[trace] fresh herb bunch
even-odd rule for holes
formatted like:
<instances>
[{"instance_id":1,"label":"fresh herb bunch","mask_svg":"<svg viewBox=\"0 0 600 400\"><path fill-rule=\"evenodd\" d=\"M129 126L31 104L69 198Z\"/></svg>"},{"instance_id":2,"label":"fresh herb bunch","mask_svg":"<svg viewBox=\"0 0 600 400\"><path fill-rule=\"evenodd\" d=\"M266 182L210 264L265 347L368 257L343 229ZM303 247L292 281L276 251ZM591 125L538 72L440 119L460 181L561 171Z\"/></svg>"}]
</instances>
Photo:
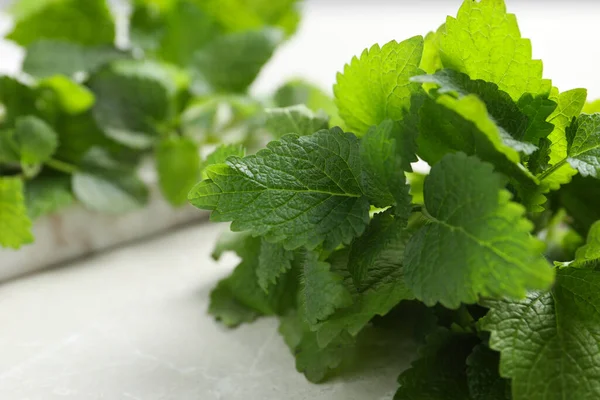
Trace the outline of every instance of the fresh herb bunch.
<instances>
[{"instance_id":1,"label":"fresh herb bunch","mask_svg":"<svg viewBox=\"0 0 600 400\"><path fill-rule=\"evenodd\" d=\"M141 161L154 159L162 193L173 206L185 205L188 192L199 179L203 163L218 156L203 161L198 150L222 143L233 143L228 150L243 155L240 144L252 147L265 136L263 107L275 104L272 99L259 100L248 95L248 88L279 44L295 31L299 20L296 0L168 0L131 0L129 13L115 12L116 19L104 0L19 0L13 6L14 28L6 37L26 50L21 72L18 76L0 76L0 246L16 248L33 241L31 230L32 220L78 201L91 210L108 213L127 212L144 206L148 202L149 190L137 174ZM119 16L126 16L127 21L120 21ZM119 28L129 26L127 33Z\"/></svg>"},{"instance_id":2,"label":"fresh herb bunch","mask_svg":"<svg viewBox=\"0 0 600 400\"><path fill-rule=\"evenodd\" d=\"M232 221L231 233L220 241L214 254L216 259L225 251L236 251L243 261L212 291L210 313L230 327L266 315L280 316L280 331L296 358L296 366L310 381L319 382L352 358L373 327L410 325L423 346L411 368L400 375L396 399L546 400L555 399L600 399L600 221L600 204L600 114L596 104L586 104L586 89L561 92L542 76L542 61L532 59L530 41L521 37L515 16L507 13L503 0L466 0L457 14L433 33L366 49L338 74L334 94L341 121L338 128L315 130L313 117L289 114L286 134L254 155L228 157L225 162L207 166L204 179L188 195L197 208L212 210L213 221ZM410 169L418 157L432 166L427 177Z\"/></svg>"}]
</instances>

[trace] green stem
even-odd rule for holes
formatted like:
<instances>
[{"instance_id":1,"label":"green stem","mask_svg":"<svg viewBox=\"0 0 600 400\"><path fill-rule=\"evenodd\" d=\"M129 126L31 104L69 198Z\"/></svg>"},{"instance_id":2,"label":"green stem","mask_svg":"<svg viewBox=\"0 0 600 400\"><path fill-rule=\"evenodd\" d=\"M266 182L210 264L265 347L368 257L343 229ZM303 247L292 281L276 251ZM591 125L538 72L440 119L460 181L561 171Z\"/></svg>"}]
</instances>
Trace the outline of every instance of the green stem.
<instances>
[{"instance_id":1,"label":"green stem","mask_svg":"<svg viewBox=\"0 0 600 400\"><path fill-rule=\"evenodd\" d=\"M538 178L541 181L546 178L557 170L561 167L566 163L567 159L565 158L559 162L549 168L539 175Z\"/></svg>"},{"instance_id":2,"label":"green stem","mask_svg":"<svg viewBox=\"0 0 600 400\"><path fill-rule=\"evenodd\" d=\"M74 165L55 159L49 159L45 164L49 167L55 170L69 174L73 174L77 172L78 168Z\"/></svg>"}]
</instances>

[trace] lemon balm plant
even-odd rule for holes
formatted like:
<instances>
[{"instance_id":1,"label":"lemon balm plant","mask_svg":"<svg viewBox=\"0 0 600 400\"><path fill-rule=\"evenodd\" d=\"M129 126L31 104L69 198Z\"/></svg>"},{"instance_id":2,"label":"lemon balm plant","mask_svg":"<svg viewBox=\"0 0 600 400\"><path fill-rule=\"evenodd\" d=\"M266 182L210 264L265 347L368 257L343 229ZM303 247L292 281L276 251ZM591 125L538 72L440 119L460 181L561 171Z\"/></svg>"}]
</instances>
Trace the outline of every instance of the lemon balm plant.
<instances>
[{"instance_id":1,"label":"lemon balm plant","mask_svg":"<svg viewBox=\"0 0 600 400\"><path fill-rule=\"evenodd\" d=\"M315 115L287 114L286 134L252 156L233 156L205 168L205 178L189 193L189 201L200 209L211 210L213 221L231 221L232 233L220 241L213 256L235 250L242 263L212 291L210 312L227 326L235 326L263 315L279 315L280 331L295 356L298 370L317 383L341 368L369 336L365 332L386 322L408 325L407 304L420 310L415 330L423 347L411 368L401 374L396 399L482 400L495 399L536 400L563 399L590 400L600 398L600 221L598 201L600 170L600 116L586 100L586 89L561 91L542 75L542 61L532 59L530 41L521 37L515 16L508 13L502 0L466 0L458 12L433 33L366 49L339 72L334 90L340 120L336 128L316 130ZM432 167L426 177L412 171L411 165L420 158Z\"/></svg>"},{"instance_id":2,"label":"lemon balm plant","mask_svg":"<svg viewBox=\"0 0 600 400\"><path fill-rule=\"evenodd\" d=\"M91 210L107 213L121 213L144 207L148 200L148 187L138 176L140 162L153 159L163 196L174 206L185 205L188 191L198 181L203 162L198 150L222 143L231 143L207 160L218 158L221 152L240 154L242 143L250 147L268 132L264 126L263 106L278 104L274 99L255 99L248 94L249 87L279 44L295 32L299 19L297 0L258 1L254 0L130 0L127 12L111 12L106 0L18 0L11 9L14 26L6 38L24 48L25 56L20 75L0 76L0 246L16 248L33 241L31 230L32 220L55 212L76 200ZM287 96L300 96L296 83Z\"/></svg>"}]
</instances>

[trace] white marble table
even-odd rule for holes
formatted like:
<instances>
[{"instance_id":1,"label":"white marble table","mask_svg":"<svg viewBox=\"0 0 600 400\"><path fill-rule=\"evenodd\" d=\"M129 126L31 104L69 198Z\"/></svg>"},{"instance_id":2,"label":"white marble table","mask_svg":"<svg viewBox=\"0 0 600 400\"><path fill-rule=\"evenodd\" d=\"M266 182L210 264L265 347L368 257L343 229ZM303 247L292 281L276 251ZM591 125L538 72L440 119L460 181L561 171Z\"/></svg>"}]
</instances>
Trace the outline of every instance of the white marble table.
<instances>
[{"instance_id":1,"label":"white marble table","mask_svg":"<svg viewBox=\"0 0 600 400\"><path fill-rule=\"evenodd\" d=\"M276 319L263 319L235 330L228 330L216 323L206 313L209 292L219 278L228 272L237 261L233 255L216 264L209 256L216 237L224 225L201 224L159 238L118 249L62 267L3 284L0 290L0 399L13 400L91 399L188 400L366 400L391 399L396 388L396 376L407 366L414 347L410 342L400 343L387 356L376 358L365 371L321 385L310 384L294 367L294 359L278 334ZM387 353L387 348L382 346L381 353Z\"/></svg>"}]
</instances>

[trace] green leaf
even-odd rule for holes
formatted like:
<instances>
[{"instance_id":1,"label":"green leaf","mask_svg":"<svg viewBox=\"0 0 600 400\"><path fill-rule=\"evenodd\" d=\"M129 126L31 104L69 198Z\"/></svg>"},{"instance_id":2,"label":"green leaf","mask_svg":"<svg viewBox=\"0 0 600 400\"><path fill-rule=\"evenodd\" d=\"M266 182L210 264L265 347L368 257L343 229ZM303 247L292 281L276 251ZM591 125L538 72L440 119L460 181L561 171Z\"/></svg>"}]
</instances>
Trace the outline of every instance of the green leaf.
<instances>
[{"instance_id":1,"label":"green leaf","mask_svg":"<svg viewBox=\"0 0 600 400\"><path fill-rule=\"evenodd\" d=\"M427 342L419 351L419 358L413 363L411 368L400 375L399 380L400 386L393 400L471 400L467 383L465 365L467 358L478 341L477 337L467 333L451 332L441 328L427 337Z\"/></svg>"},{"instance_id":2,"label":"green leaf","mask_svg":"<svg viewBox=\"0 0 600 400\"><path fill-rule=\"evenodd\" d=\"M10 129L4 129L0 131L0 164L4 163L11 164L15 164L20 162L19 146L14 138L14 130Z\"/></svg>"},{"instance_id":3,"label":"green leaf","mask_svg":"<svg viewBox=\"0 0 600 400\"><path fill-rule=\"evenodd\" d=\"M97 99L93 111L98 126L102 128L108 137L124 145L137 149L144 149L153 145L160 138L159 125L168 119L171 111L168 91L164 84L153 76L145 75L142 69L136 75L114 67L101 70L92 77L89 84Z\"/></svg>"},{"instance_id":4,"label":"green leaf","mask_svg":"<svg viewBox=\"0 0 600 400\"><path fill-rule=\"evenodd\" d=\"M38 115L39 111L37 107L36 98L36 94L32 88L24 83L15 78L6 76L0 76L0 101L4 106L4 114L2 117L3 123L9 126L13 125L18 117L25 115Z\"/></svg>"},{"instance_id":5,"label":"green leaf","mask_svg":"<svg viewBox=\"0 0 600 400\"><path fill-rule=\"evenodd\" d=\"M481 322L481 329L491 332L490 347L501 352L500 373L503 377L512 378L512 392L514 400L540 400L569 398L578 399L592 399L600 397L600 356L598 350L600 339L600 289L600 272L593 269L566 268L557 271L556 284L550 292L533 292L521 301L498 300L485 302L490 309L489 313Z\"/></svg>"},{"instance_id":6,"label":"green leaf","mask_svg":"<svg viewBox=\"0 0 600 400\"><path fill-rule=\"evenodd\" d=\"M76 197L83 205L92 210L108 213L126 213L141 208L147 204L149 195L147 186L136 176L134 169L127 165L123 165L100 148L92 148L83 158L83 168L74 174L72 180L73 191Z\"/></svg>"},{"instance_id":7,"label":"green leaf","mask_svg":"<svg viewBox=\"0 0 600 400\"><path fill-rule=\"evenodd\" d=\"M29 217L34 220L44 216L52 214L72 204L73 200L70 184L70 176L61 174L59 175L42 175L33 180L25 182L25 197Z\"/></svg>"},{"instance_id":8,"label":"green leaf","mask_svg":"<svg viewBox=\"0 0 600 400\"><path fill-rule=\"evenodd\" d=\"M211 294L211 302L209 308L209 312L228 326L236 326L244 322L248 322L260 315L284 314L295 305L297 289L297 279L293 271L288 272L267 294L259 285L256 278L256 272L259 262L259 257L263 243L260 238L254 238L249 235L237 235L220 242L218 246L218 252L213 256L220 257L221 253L227 251L235 251L242 260L230 276L220 281L217 287Z\"/></svg>"},{"instance_id":9,"label":"green leaf","mask_svg":"<svg viewBox=\"0 0 600 400\"><path fill-rule=\"evenodd\" d=\"M24 6L17 14L17 19L12 32L8 34L7 38L23 46L27 46L33 42L42 39L53 39L62 40L89 46L96 45L113 44L115 35L115 23L105 0L71 0L51 1L45 0L40 2L25 12Z\"/></svg>"},{"instance_id":10,"label":"green leaf","mask_svg":"<svg viewBox=\"0 0 600 400\"><path fill-rule=\"evenodd\" d=\"M130 57L127 53L119 50L111 46L87 46L67 41L53 40L40 40L34 42L27 47L26 55L23 64L23 71L35 77L42 78L58 75L64 75L70 77L74 77L79 73L93 73L101 67L115 60Z\"/></svg>"},{"instance_id":11,"label":"green leaf","mask_svg":"<svg viewBox=\"0 0 600 400\"><path fill-rule=\"evenodd\" d=\"M577 250L575 256L575 260L568 265L571 267L584 267L590 265L596 265L600 259L600 221L596 221L590 228L587 238L586 244Z\"/></svg>"},{"instance_id":12,"label":"green leaf","mask_svg":"<svg viewBox=\"0 0 600 400\"><path fill-rule=\"evenodd\" d=\"M409 82L410 77L418 74L423 48L423 39L420 35L399 43L392 41L380 48L378 44L363 51L360 58L354 57L351 62L344 67L344 72L337 75L337 82L334 88L336 103L339 109L339 114L345 122L348 129L360 136L364 134L372 126L380 123L387 119L401 120L405 112L410 109L412 95L420 91L419 84Z\"/></svg>"},{"instance_id":13,"label":"green leaf","mask_svg":"<svg viewBox=\"0 0 600 400\"><path fill-rule=\"evenodd\" d=\"M592 101L585 104L582 111L589 114L600 112L600 98L596 100Z\"/></svg>"},{"instance_id":14,"label":"green leaf","mask_svg":"<svg viewBox=\"0 0 600 400\"><path fill-rule=\"evenodd\" d=\"M309 324L314 325L330 316L337 309L346 307L352 304L352 299L350 293L343 284L343 278L338 274L331 271L329 263L318 260L318 253L307 251L303 256L302 262L303 266L301 304L303 308L303 314Z\"/></svg>"},{"instance_id":15,"label":"green leaf","mask_svg":"<svg viewBox=\"0 0 600 400\"><path fill-rule=\"evenodd\" d=\"M232 156L239 157L243 158L246 153L244 146L240 145L232 144L222 144L216 148L213 152L208 155L202 164L202 178L207 179L208 177L204 169L211 165L225 163L228 158Z\"/></svg>"},{"instance_id":16,"label":"green leaf","mask_svg":"<svg viewBox=\"0 0 600 400\"><path fill-rule=\"evenodd\" d=\"M501 297L506 296L522 298L528 289L546 289L552 284L554 273L541 254L540 242L529 234L534 225L523 217L524 207L510 201L510 195L504 188L504 179L492 171L492 166L461 153L446 156L432 168L431 173L425 180L424 193L429 224L419 230L411 239L406 248L405 273L407 286L413 291L416 297L429 306L438 302L449 308L458 308L461 303L476 303L481 296Z\"/></svg>"},{"instance_id":17,"label":"green leaf","mask_svg":"<svg viewBox=\"0 0 600 400\"><path fill-rule=\"evenodd\" d=\"M558 106L548 118L548 122L554 125L554 129L548 137L551 141L550 150L550 164L554 165L560 162L567 156L568 146L566 134L566 128L570 125L573 118L578 117L584 107L587 94L587 90L583 89L574 89L558 94L558 89L553 89L551 98L557 102Z\"/></svg>"},{"instance_id":18,"label":"green leaf","mask_svg":"<svg viewBox=\"0 0 600 400\"><path fill-rule=\"evenodd\" d=\"M34 239L31 230L32 225L27 213L23 192L23 183L20 178L12 177L0 177L0 246L17 249L26 244L32 243Z\"/></svg>"},{"instance_id":19,"label":"green leaf","mask_svg":"<svg viewBox=\"0 0 600 400\"><path fill-rule=\"evenodd\" d=\"M38 85L38 91L42 97L47 93L54 97L60 108L65 113L74 115L79 114L91 109L95 102L95 98L93 94L89 89L62 75L57 75L41 80Z\"/></svg>"},{"instance_id":20,"label":"green leaf","mask_svg":"<svg viewBox=\"0 0 600 400\"><path fill-rule=\"evenodd\" d=\"M537 145L541 139L547 138L551 134L555 127L548 120L557 107L557 103L543 96L534 96L528 93L519 98L518 105L521 112L527 117L528 121L527 127L522 138L523 140Z\"/></svg>"},{"instance_id":21,"label":"green leaf","mask_svg":"<svg viewBox=\"0 0 600 400\"><path fill-rule=\"evenodd\" d=\"M327 346L344 331L355 337L376 315L385 315L402 301L414 298L411 291L405 286L403 264L405 246L412 232L406 229L406 219L394 217L391 212L387 211L375 215L366 232L359 238L354 241L349 251L339 251L332 256L330 261L335 271L344 277L344 283L352 295L353 303L349 306L338 310L317 326L318 341L321 346Z\"/></svg>"},{"instance_id":22,"label":"green leaf","mask_svg":"<svg viewBox=\"0 0 600 400\"><path fill-rule=\"evenodd\" d=\"M397 155L395 138L401 136L402 130L399 124L387 119L377 126L372 126L361 140L360 147L360 153L363 169L363 186L365 194L373 205L377 207L385 207L395 205L406 218L410 212L410 205L411 201L402 167L402 161Z\"/></svg>"},{"instance_id":23,"label":"green leaf","mask_svg":"<svg viewBox=\"0 0 600 400\"><path fill-rule=\"evenodd\" d=\"M580 175L576 175L570 183L562 187L558 193L558 197L561 206L565 208L569 215L571 224L580 235L587 236L592 224L596 221L600 220L600 208L597 201L600 196L600 181L591 177L584 177Z\"/></svg>"},{"instance_id":24,"label":"green leaf","mask_svg":"<svg viewBox=\"0 0 600 400\"><path fill-rule=\"evenodd\" d=\"M353 356L356 348L355 340L347 334L339 336L331 343L325 347L321 347L317 340L316 334L310 331L306 323L303 322L301 314L291 313L280 319L280 324L279 331L282 335L286 343L296 358L296 369L305 375L308 380L314 383L318 383L324 380L331 371L341 366L344 361Z\"/></svg>"},{"instance_id":25,"label":"green leaf","mask_svg":"<svg viewBox=\"0 0 600 400\"><path fill-rule=\"evenodd\" d=\"M439 50L440 46L440 39L446 25L441 25L436 32L430 32L425 36L423 54L419 68L428 74L432 74L443 68L442 62L440 56Z\"/></svg>"},{"instance_id":26,"label":"green leaf","mask_svg":"<svg viewBox=\"0 0 600 400\"><path fill-rule=\"evenodd\" d=\"M198 180L200 173L200 157L197 145L190 139L178 137L169 137L160 141L155 151L156 163L161 191L165 197L172 205L177 206L184 205L187 201L187 195L189 191L195 184Z\"/></svg>"},{"instance_id":27,"label":"green leaf","mask_svg":"<svg viewBox=\"0 0 600 400\"><path fill-rule=\"evenodd\" d=\"M329 125L329 117L322 111L315 113L302 104L283 108L273 108L265 110L267 115L265 126L276 138L280 138L286 134L292 133L301 136L309 135L323 129L327 129Z\"/></svg>"},{"instance_id":28,"label":"green leaf","mask_svg":"<svg viewBox=\"0 0 600 400\"><path fill-rule=\"evenodd\" d=\"M600 114L581 114L567 130L568 148L566 160L561 161L555 165L567 162L574 168L578 170L581 175L586 176L592 176L596 178L600 178Z\"/></svg>"},{"instance_id":29,"label":"green leaf","mask_svg":"<svg viewBox=\"0 0 600 400\"><path fill-rule=\"evenodd\" d=\"M56 150L58 143L57 133L44 121L34 116L25 116L17 119L14 135L14 140L18 147L22 163L29 165L34 165L42 163L50 159Z\"/></svg>"},{"instance_id":30,"label":"green leaf","mask_svg":"<svg viewBox=\"0 0 600 400\"><path fill-rule=\"evenodd\" d=\"M298 25L300 17L297 5L301 1L297 0L279 0L275 1L269 0L203 0L200 3L203 8L217 19L221 26L228 32L238 32L262 28L265 26L272 26L280 28L289 36L294 33Z\"/></svg>"},{"instance_id":31,"label":"green leaf","mask_svg":"<svg viewBox=\"0 0 600 400\"><path fill-rule=\"evenodd\" d=\"M279 244L270 243L264 240L262 240L256 272L259 286L266 292L268 292L269 286L276 284L279 278L288 271L292 269L292 262L294 257L294 253L285 249Z\"/></svg>"},{"instance_id":32,"label":"green leaf","mask_svg":"<svg viewBox=\"0 0 600 400\"><path fill-rule=\"evenodd\" d=\"M286 83L277 90L274 96L274 101L278 107L287 107L302 104L314 112L318 112L322 109L330 118L330 127L339 126L344 128L343 122L339 116L337 107L332 97L317 87L304 81L296 79Z\"/></svg>"},{"instance_id":33,"label":"green leaf","mask_svg":"<svg viewBox=\"0 0 600 400\"><path fill-rule=\"evenodd\" d=\"M232 157L224 164L209 166L206 171L210 179L201 182L192 189L188 198L196 207L213 211L211 218L215 221L232 221L232 231L249 230L255 235L265 236L270 242L281 241L288 250L304 246L314 248L323 243L326 249L334 249L341 243L349 243L355 237L361 235L368 222L369 201L363 196L360 183L361 175L358 140L352 134L344 133L338 127L328 131L324 130L310 136L286 135L279 141L270 142L267 148L254 155L242 158Z\"/></svg>"},{"instance_id":34,"label":"green leaf","mask_svg":"<svg viewBox=\"0 0 600 400\"><path fill-rule=\"evenodd\" d=\"M500 360L499 353L493 351L481 344L476 346L471 354L467 359L467 371L468 385L472 400L512 400L510 381L499 376L499 362Z\"/></svg>"},{"instance_id":35,"label":"green leaf","mask_svg":"<svg viewBox=\"0 0 600 400\"><path fill-rule=\"evenodd\" d=\"M448 17L440 39L440 55L444 67L465 73L473 79L479 79L497 84L500 89L506 92L517 102L525 92L534 95L547 95L550 91L551 85L549 80L542 79L543 66L541 60L532 60L530 41L522 38L514 14L508 14L503 0L483 0L479 1L465 0L456 18Z\"/></svg>"},{"instance_id":36,"label":"green leaf","mask_svg":"<svg viewBox=\"0 0 600 400\"><path fill-rule=\"evenodd\" d=\"M236 33L220 36L195 54L193 65L216 91L229 92L245 92L258 75L263 66L271 57L275 49L282 39L280 31L271 29L258 30Z\"/></svg>"}]
</instances>

